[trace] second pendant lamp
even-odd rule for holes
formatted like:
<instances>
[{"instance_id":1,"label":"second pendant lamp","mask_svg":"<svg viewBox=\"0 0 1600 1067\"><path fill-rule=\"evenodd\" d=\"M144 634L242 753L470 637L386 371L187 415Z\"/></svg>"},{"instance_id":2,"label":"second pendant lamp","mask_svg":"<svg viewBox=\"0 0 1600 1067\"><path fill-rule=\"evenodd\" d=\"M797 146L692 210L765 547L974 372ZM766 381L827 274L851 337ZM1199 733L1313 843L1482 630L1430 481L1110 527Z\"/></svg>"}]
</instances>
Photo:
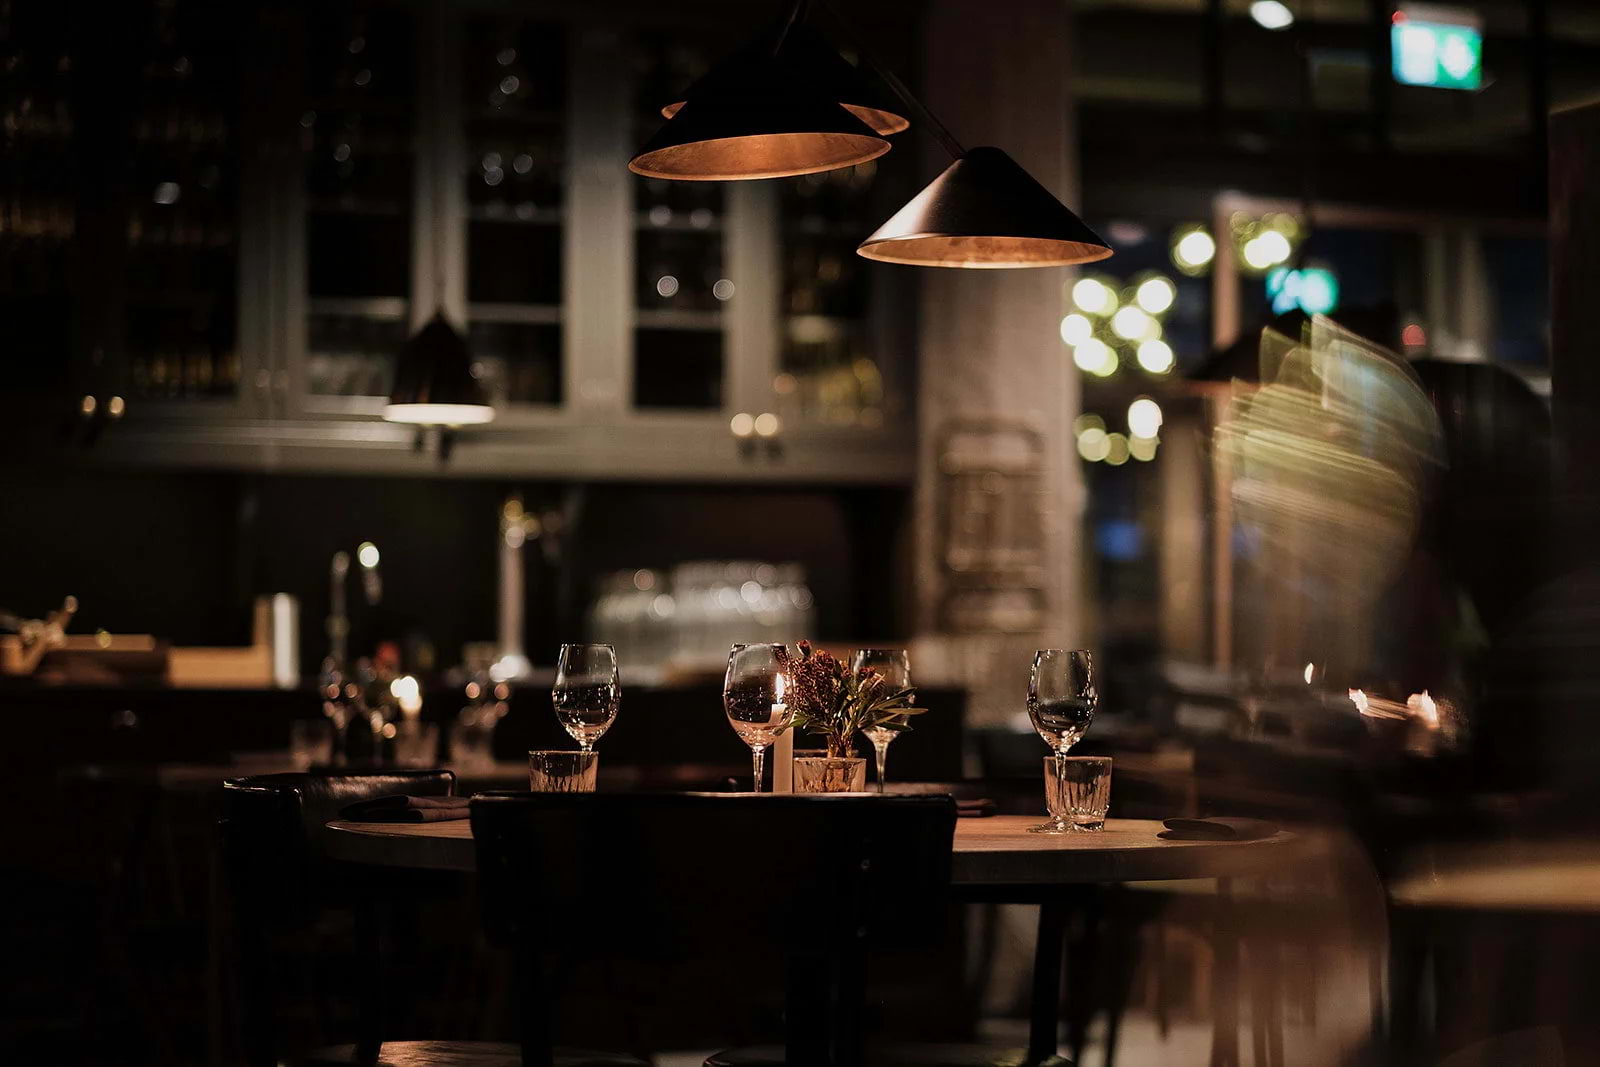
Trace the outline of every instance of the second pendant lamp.
<instances>
[{"instance_id":1,"label":"second pendant lamp","mask_svg":"<svg viewBox=\"0 0 1600 1067\"><path fill-rule=\"evenodd\" d=\"M819 35L803 24L807 2L796 0L784 21L723 62L662 111L670 119L629 163L630 170L646 176L682 180L740 180L792 176L847 167L879 157L891 147L884 137L910 125L896 107L884 104L870 82ZM992 146L965 150L891 72L868 63L905 107L916 114L955 159L951 165L857 248L862 257L895 264L990 269L1069 266L1112 256L1111 247L1006 153Z\"/></svg>"},{"instance_id":2,"label":"second pendant lamp","mask_svg":"<svg viewBox=\"0 0 1600 1067\"><path fill-rule=\"evenodd\" d=\"M992 269L1065 266L1102 260L1113 254L1109 245L1008 155L995 147L977 147L966 151L858 247L858 255L874 260L905 265Z\"/></svg>"}]
</instances>

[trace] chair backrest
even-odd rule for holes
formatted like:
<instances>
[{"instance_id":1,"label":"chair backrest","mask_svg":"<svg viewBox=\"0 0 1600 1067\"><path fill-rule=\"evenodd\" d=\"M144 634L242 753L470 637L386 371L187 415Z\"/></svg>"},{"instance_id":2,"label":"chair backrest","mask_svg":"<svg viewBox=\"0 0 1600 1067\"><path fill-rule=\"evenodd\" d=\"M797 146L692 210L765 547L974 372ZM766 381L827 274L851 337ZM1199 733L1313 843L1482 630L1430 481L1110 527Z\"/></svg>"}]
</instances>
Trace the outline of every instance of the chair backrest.
<instances>
[{"instance_id":1,"label":"chair backrest","mask_svg":"<svg viewBox=\"0 0 1600 1067\"><path fill-rule=\"evenodd\" d=\"M369 893L352 893L352 887L365 885L364 872L325 860L323 825L348 804L385 795L453 796L456 776L448 770L396 770L341 773L288 773L243 777L224 781L221 829L223 865L234 913L240 1034L247 1062L256 1067L278 1064L280 976L287 969L276 933L303 927L333 906L371 898ZM382 1034L382 1010L373 981L361 993L361 1048L375 1053ZM377 935L371 907L355 909L359 956L375 966Z\"/></svg>"},{"instance_id":2,"label":"chair backrest","mask_svg":"<svg viewBox=\"0 0 1600 1067\"><path fill-rule=\"evenodd\" d=\"M701 958L711 949L769 960L771 973L788 973L790 1061L819 1065L851 1062L859 1036L859 979L867 947L925 943L944 927L957 805L950 796L492 793L475 796L470 804L483 920L490 936L513 949L525 979L523 1020L526 1062L541 1063L551 1042L546 1015L557 986L537 984L542 967L577 960L640 961L656 965ZM824 1016L832 1021L812 1027L797 1024Z\"/></svg>"},{"instance_id":3,"label":"chair backrest","mask_svg":"<svg viewBox=\"0 0 1600 1067\"><path fill-rule=\"evenodd\" d=\"M471 812L485 922L490 934L509 941L523 935L558 938L562 929L591 943L598 935L610 950L656 957L678 950L691 953L708 930L723 940L744 935L782 940L790 929L818 948L846 941L888 942L922 936L946 906L956 808L949 796L834 796L694 794L557 794L495 793L473 797Z\"/></svg>"},{"instance_id":4,"label":"chair backrest","mask_svg":"<svg viewBox=\"0 0 1600 1067\"><path fill-rule=\"evenodd\" d=\"M351 803L386 795L453 796L456 776L449 770L384 770L367 772L271 774L228 779L223 784L222 844L229 882L236 893L281 893L284 906L300 903L313 891L323 858L323 825Z\"/></svg>"}]
</instances>

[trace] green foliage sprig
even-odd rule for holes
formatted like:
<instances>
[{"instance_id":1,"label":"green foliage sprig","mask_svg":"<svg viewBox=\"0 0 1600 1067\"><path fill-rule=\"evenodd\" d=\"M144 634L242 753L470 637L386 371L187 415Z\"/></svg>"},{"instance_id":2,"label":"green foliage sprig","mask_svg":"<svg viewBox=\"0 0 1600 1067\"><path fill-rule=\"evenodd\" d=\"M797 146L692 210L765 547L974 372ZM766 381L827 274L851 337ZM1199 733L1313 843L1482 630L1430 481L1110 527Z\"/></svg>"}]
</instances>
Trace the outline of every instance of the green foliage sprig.
<instances>
[{"instance_id":1,"label":"green foliage sprig","mask_svg":"<svg viewBox=\"0 0 1600 1067\"><path fill-rule=\"evenodd\" d=\"M857 676L851 674L838 659L826 651L814 650L809 641L802 640L798 646L801 658L792 668L791 686L785 697L793 709L792 728L825 739L830 759L852 755L854 733L876 727L900 732L912 729L907 719L926 710L914 706L915 688L894 689L870 666Z\"/></svg>"}]
</instances>

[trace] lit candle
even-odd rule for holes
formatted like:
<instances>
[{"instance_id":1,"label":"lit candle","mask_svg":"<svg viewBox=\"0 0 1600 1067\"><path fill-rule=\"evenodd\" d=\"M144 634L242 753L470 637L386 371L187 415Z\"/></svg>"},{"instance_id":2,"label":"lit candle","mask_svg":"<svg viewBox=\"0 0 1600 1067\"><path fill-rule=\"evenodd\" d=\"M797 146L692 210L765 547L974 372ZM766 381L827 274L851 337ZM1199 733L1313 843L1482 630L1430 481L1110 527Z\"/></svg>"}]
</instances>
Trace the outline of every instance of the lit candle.
<instances>
[{"instance_id":1,"label":"lit candle","mask_svg":"<svg viewBox=\"0 0 1600 1067\"><path fill-rule=\"evenodd\" d=\"M772 793L793 793L793 749L794 745L793 728L783 731L778 737L773 747L772 766ZM782 721L787 715L787 708L784 703L772 704L772 717L774 721Z\"/></svg>"}]
</instances>

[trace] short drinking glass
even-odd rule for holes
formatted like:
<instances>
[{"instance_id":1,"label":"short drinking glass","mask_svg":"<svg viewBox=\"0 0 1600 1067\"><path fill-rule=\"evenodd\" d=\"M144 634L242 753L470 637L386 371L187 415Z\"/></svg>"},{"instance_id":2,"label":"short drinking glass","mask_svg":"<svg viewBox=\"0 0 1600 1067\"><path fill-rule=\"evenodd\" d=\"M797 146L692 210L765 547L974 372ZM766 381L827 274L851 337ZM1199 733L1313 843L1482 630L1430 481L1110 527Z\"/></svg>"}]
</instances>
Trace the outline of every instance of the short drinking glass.
<instances>
[{"instance_id":1,"label":"short drinking glass","mask_svg":"<svg viewBox=\"0 0 1600 1067\"><path fill-rule=\"evenodd\" d=\"M1057 761L1066 758L1068 752L1085 734L1097 709L1098 697L1091 655L1087 650L1040 649L1035 654L1031 668L1027 705L1030 720L1036 731L1054 751ZM1048 833L1070 832L1058 819L1046 823L1030 828L1031 832Z\"/></svg>"},{"instance_id":2,"label":"short drinking glass","mask_svg":"<svg viewBox=\"0 0 1600 1067\"><path fill-rule=\"evenodd\" d=\"M552 696L556 716L568 733L584 751L590 750L616 719L620 697L620 684L614 647L608 644L563 644L560 650Z\"/></svg>"},{"instance_id":3,"label":"short drinking glass","mask_svg":"<svg viewBox=\"0 0 1600 1067\"><path fill-rule=\"evenodd\" d=\"M911 688L908 653L903 649L858 649L853 653L851 668L854 675L859 677L863 670L870 668L883 679L891 691ZM898 731L874 725L862 731L875 748L878 791L884 793L887 751L890 744L898 735Z\"/></svg>"},{"instance_id":4,"label":"short drinking glass","mask_svg":"<svg viewBox=\"0 0 1600 1067\"><path fill-rule=\"evenodd\" d=\"M1073 756L1048 756L1044 760L1047 805L1054 824L1061 828L1054 832L1097 832L1104 829L1109 803L1113 760L1109 757Z\"/></svg>"},{"instance_id":5,"label":"short drinking glass","mask_svg":"<svg viewBox=\"0 0 1600 1067\"><path fill-rule=\"evenodd\" d=\"M295 767L304 770L314 766L325 766L332 763L334 739L333 724L326 718L310 720L296 720L290 724L290 757Z\"/></svg>"},{"instance_id":6,"label":"short drinking glass","mask_svg":"<svg viewBox=\"0 0 1600 1067\"><path fill-rule=\"evenodd\" d=\"M730 725L752 751L754 792L761 792L765 750L774 744L779 734L792 721L792 714L785 702L785 695L790 683L790 663L787 648L781 644L734 644L730 651L724 687L724 706Z\"/></svg>"},{"instance_id":7,"label":"short drinking glass","mask_svg":"<svg viewBox=\"0 0 1600 1067\"><path fill-rule=\"evenodd\" d=\"M533 792L587 793L596 791L598 754L591 749L574 751L568 750L529 750L529 789Z\"/></svg>"},{"instance_id":8,"label":"short drinking glass","mask_svg":"<svg viewBox=\"0 0 1600 1067\"><path fill-rule=\"evenodd\" d=\"M435 723L425 723L411 719L404 719L394 725L396 730L394 741L394 761L397 766L415 768L430 767L438 764L439 726Z\"/></svg>"}]
</instances>

